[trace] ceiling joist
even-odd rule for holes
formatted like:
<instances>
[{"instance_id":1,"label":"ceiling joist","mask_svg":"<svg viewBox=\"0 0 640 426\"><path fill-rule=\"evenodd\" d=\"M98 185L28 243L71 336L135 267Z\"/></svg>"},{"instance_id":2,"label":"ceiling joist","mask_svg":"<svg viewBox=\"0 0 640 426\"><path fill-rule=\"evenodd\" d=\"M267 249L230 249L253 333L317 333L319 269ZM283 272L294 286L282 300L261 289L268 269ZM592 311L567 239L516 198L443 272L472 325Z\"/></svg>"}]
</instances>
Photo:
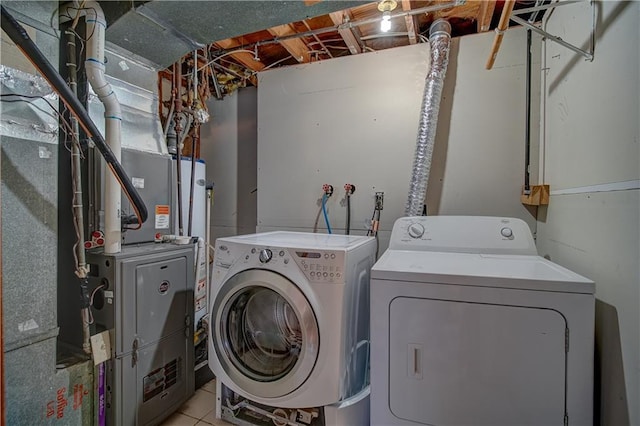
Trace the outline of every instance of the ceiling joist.
<instances>
[{"instance_id":1,"label":"ceiling joist","mask_svg":"<svg viewBox=\"0 0 640 426\"><path fill-rule=\"evenodd\" d=\"M485 32L489 30L491 22L494 12L496 4L496 0L485 0L480 2L480 8L478 13L477 22L477 32Z\"/></svg>"},{"instance_id":2,"label":"ceiling joist","mask_svg":"<svg viewBox=\"0 0 640 426\"><path fill-rule=\"evenodd\" d=\"M404 18L405 20L409 41L410 44L417 44L417 33L413 15L406 15ZM403 11L408 11L412 9L410 0L402 0L402 7Z\"/></svg>"},{"instance_id":3,"label":"ceiling joist","mask_svg":"<svg viewBox=\"0 0 640 426\"><path fill-rule=\"evenodd\" d=\"M338 29L338 32L344 41L346 45L349 49L351 54L357 54L362 53L362 42L352 29L345 28L343 29ZM330 12L330 17L333 22L336 26L342 25L344 21L343 18L343 12Z\"/></svg>"},{"instance_id":4,"label":"ceiling joist","mask_svg":"<svg viewBox=\"0 0 640 426\"><path fill-rule=\"evenodd\" d=\"M254 56L247 52L243 51L238 51L230 54L229 56L247 68L253 71L258 72L265 68L265 64L255 58ZM227 39L214 43L215 46L221 49L228 50L232 49L239 48L241 45L232 39Z\"/></svg>"},{"instance_id":5,"label":"ceiling joist","mask_svg":"<svg viewBox=\"0 0 640 426\"><path fill-rule=\"evenodd\" d=\"M292 56L296 60L301 63L305 63L310 62L311 57L311 53L304 41L299 38L289 38L289 39L278 41ZM276 37L280 37L292 35L297 33L293 27L289 24L281 25L274 27L268 29L269 33Z\"/></svg>"}]
</instances>

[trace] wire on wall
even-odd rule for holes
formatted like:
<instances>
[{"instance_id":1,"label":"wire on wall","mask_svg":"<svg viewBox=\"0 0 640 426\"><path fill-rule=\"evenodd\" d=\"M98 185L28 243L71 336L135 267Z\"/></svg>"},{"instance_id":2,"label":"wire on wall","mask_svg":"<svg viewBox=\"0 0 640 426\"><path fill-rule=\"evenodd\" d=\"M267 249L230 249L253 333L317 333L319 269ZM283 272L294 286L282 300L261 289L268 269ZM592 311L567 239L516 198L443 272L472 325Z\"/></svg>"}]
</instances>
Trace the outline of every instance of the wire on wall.
<instances>
[{"instance_id":1,"label":"wire on wall","mask_svg":"<svg viewBox=\"0 0 640 426\"><path fill-rule=\"evenodd\" d=\"M346 212L346 216L345 235L350 235L351 219L351 196L355 191L355 185L349 183L344 185L345 192Z\"/></svg>"}]
</instances>

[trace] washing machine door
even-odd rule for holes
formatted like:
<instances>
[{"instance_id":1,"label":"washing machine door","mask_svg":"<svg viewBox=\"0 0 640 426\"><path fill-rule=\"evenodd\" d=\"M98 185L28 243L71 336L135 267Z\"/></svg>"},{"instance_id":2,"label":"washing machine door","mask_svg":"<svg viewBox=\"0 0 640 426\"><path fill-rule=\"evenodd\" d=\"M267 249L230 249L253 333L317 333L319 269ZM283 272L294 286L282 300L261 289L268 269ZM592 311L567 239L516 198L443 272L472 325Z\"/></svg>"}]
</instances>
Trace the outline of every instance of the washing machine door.
<instances>
[{"instance_id":1,"label":"washing machine door","mask_svg":"<svg viewBox=\"0 0 640 426\"><path fill-rule=\"evenodd\" d=\"M317 359L319 346L319 331L315 315L308 301L300 289L288 279L272 271L255 269L240 272L225 282L216 296L212 313L213 343L220 365L233 383L252 395L264 398L275 398L290 394L303 384L311 374Z\"/></svg>"}]
</instances>

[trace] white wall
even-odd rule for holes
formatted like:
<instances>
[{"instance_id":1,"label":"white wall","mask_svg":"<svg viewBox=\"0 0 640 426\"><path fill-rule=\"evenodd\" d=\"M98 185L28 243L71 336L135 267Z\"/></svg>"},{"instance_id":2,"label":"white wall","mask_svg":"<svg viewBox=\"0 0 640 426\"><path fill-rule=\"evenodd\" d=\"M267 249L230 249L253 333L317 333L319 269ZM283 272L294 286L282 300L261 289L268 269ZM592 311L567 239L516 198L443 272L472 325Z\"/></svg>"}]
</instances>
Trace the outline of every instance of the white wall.
<instances>
[{"instance_id":1,"label":"white wall","mask_svg":"<svg viewBox=\"0 0 640 426\"><path fill-rule=\"evenodd\" d=\"M329 216L336 231L341 232L345 225L344 183L354 183L357 189L352 199L353 212L352 228L356 234L364 234L372 212L374 191L385 191L381 228L382 251L384 250L395 219L403 215L412 167L424 81L428 68L429 51L427 43L259 73L258 118L258 230L285 229L310 231L313 227L323 183L333 184L337 192L328 203ZM526 40L524 30L511 30L504 41L494 69L487 72L484 67L494 36L490 33L453 39L444 91L427 201L429 214L496 215L524 218L535 231L535 218L520 204L519 195L523 182L524 156L525 70Z\"/></svg>"},{"instance_id":2,"label":"white wall","mask_svg":"<svg viewBox=\"0 0 640 426\"><path fill-rule=\"evenodd\" d=\"M596 281L596 323L597 391L596 413L602 425L640 424L640 266L640 190L640 32L638 22L640 15L640 2L597 2L597 22L595 60L589 62L565 48L549 41L545 43L544 62L542 142L540 169L545 182L551 184L551 199L547 209L542 211L538 225L538 248L540 253L565 266ZM582 48L588 48L593 11L587 3L557 8L547 23L547 31Z\"/></svg>"},{"instance_id":3,"label":"white wall","mask_svg":"<svg viewBox=\"0 0 640 426\"><path fill-rule=\"evenodd\" d=\"M212 243L219 237L255 232L256 220L256 142L257 138L256 97L257 89L247 88L235 92L220 101L213 99L207 102L211 118L201 129L201 157L207 164L207 182L214 181L214 202L211 214L210 234Z\"/></svg>"}]
</instances>

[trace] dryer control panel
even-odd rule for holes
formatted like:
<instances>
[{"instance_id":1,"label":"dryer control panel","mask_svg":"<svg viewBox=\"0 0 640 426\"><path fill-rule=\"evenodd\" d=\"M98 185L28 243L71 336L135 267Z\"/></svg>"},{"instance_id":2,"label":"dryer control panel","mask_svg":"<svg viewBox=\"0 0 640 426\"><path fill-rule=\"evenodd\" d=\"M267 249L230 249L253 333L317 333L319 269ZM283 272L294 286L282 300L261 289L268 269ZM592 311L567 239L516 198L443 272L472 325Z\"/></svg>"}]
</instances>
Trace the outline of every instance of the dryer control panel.
<instances>
[{"instance_id":1,"label":"dryer control panel","mask_svg":"<svg viewBox=\"0 0 640 426\"><path fill-rule=\"evenodd\" d=\"M507 254L538 255L530 228L523 220L515 218L489 217L479 216L418 216L400 218L395 222L392 232L389 248L395 250L448 252L488 254Z\"/></svg>"}]
</instances>

